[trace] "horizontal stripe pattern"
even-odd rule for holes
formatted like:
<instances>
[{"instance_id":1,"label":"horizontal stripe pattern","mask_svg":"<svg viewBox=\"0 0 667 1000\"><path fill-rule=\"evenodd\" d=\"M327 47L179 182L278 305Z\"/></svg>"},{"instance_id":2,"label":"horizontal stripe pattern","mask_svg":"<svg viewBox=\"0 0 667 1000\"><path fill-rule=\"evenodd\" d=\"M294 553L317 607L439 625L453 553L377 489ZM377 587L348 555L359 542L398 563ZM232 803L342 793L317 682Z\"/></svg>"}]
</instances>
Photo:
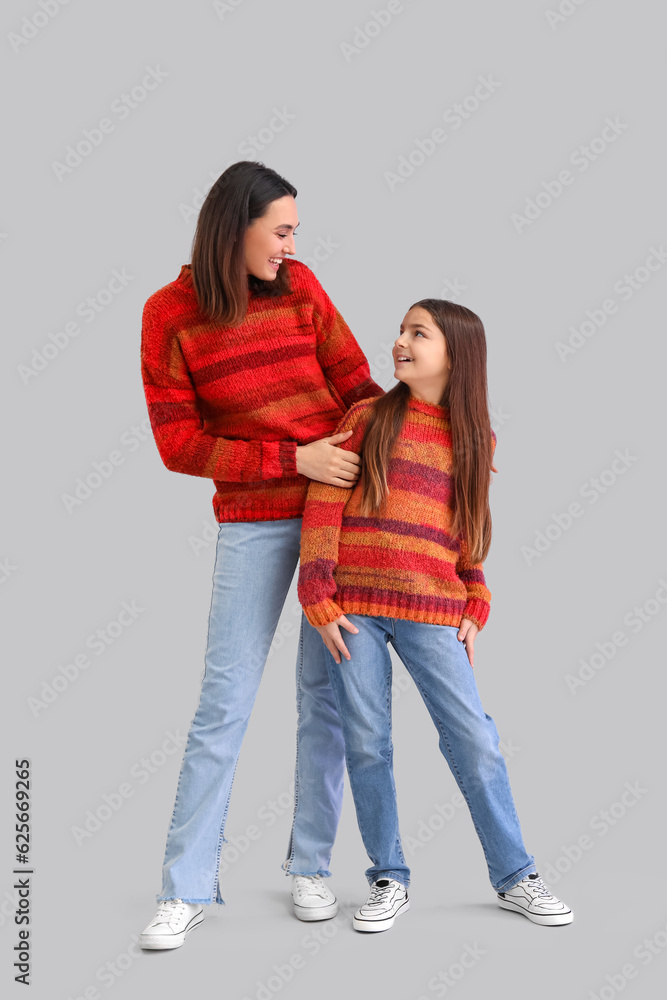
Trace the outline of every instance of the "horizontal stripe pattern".
<instances>
[{"instance_id":1,"label":"horizontal stripe pattern","mask_svg":"<svg viewBox=\"0 0 667 1000\"><path fill-rule=\"evenodd\" d=\"M470 565L462 539L452 536L452 444L447 408L427 403L410 395L405 421L391 454L387 471L388 493L386 510L380 515L361 515L361 476L352 489L312 481L309 486L302 521L298 595L308 621L316 627L336 620L341 614L363 614L398 618L459 627L463 617L471 619L481 631L489 616L491 594L486 585L482 564ZM373 405L373 397L354 403L334 432L354 431L341 447L361 454L365 430ZM494 450L497 436L490 428Z\"/></svg>"},{"instance_id":2,"label":"horizontal stripe pattern","mask_svg":"<svg viewBox=\"0 0 667 1000\"><path fill-rule=\"evenodd\" d=\"M270 299L251 293L245 321L236 328L212 322L199 311L190 266L183 265L177 278L154 293L144 305L141 340L141 372L149 418L160 457L169 470L212 479L216 490L212 503L217 521L253 521L301 517L310 480L296 471L296 448L332 434L345 411L360 399L382 395L385 391L371 379L368 362L351 331L311 270L302 262L286 259L293 292Z\"/></svg>"}]
</instances>

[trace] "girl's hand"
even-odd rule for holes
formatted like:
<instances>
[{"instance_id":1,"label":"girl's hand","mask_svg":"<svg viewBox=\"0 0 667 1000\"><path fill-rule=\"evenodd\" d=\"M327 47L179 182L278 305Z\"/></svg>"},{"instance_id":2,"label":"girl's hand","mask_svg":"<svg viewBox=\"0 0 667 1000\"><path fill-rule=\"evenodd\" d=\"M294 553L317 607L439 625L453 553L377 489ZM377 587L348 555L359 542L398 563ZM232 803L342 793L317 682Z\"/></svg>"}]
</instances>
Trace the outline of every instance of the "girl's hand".
<instances>
[{"instance_id":1,"label":"girl's hand","mask_svg":"<svg viewBox=\"0 0 667 1000\"><path fill-rule=\"evenodd\" d=\"M351 658L341 635L339 626L346 628L349 632L356 633L360 630L350 622L344 614L334 621L323 626L314 626L321 635L325 645L334 657L336 663L342 663L338 651L342 651L346 658L350 660Z\"/></svg>"},{"instance_id":2,"label":"girl's hand","mask_svg":"<svg viewBox=\"0 0 667 1000\"><path fill-rule=\"evenodd\" d=\"M463 617L457 635L458 641L463 641L471 667L474 669L474 639L479 630L478 626L469 619Z\"/></svg>"}]
</instances>

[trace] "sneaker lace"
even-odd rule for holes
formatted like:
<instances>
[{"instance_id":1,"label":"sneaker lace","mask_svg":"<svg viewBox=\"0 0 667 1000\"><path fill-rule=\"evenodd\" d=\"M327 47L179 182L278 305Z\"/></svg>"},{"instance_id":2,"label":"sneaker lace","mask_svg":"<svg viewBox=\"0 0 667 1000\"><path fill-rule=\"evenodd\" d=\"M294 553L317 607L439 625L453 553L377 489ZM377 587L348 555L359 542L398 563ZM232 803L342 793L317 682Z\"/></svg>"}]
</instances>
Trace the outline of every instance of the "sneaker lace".
<instances>
[{"instance_id":1,"label":"sneaker lace","mask_svg":"<svg viewBox=\"0 0 667 1000\"><path fill-rule=\"evenodd\" d=\"M305 896L309 896L313 895L325 899L327 898L321 881L321 877L317 875L312 876L300 875L295 877L294 890L297 899L301 899Z\"/></svg>"},{"instance_id":2,"label":"sneaker lace","mask_svg":"<svg viewBox=\"0 0 667 1000\"><path fill-rule=\"evenodd\" d=\"M153 923L163 922L167 922L176 915L183 909L184 905L181 899L172 899L170 900L163 900L159 902L158 908Z\"/></svg>"},{"instance_id":3,"label":"sneaker lace","mask_svg":"<svg viewBox=\"0 0 667 1000\"><path fill-rule=\"evenodd\" d=\"M371 887L371 892L366 905L375 905L383 903L388 895L389 895L392 889L391 882L383 886L379 885L376 881Z\"/></svg>"},{"instance_id":4,"label":"sneaker lace","mask_svg":"<svg viewBox=\"0 0 667 1000\"><path fill-rule=\"evenodd\" d=\"M549 890L540 876L533 879L526 877L526 887L532 892L535 897L542 897L551 899L555 898Z\"/></svg>"}]
</instances>

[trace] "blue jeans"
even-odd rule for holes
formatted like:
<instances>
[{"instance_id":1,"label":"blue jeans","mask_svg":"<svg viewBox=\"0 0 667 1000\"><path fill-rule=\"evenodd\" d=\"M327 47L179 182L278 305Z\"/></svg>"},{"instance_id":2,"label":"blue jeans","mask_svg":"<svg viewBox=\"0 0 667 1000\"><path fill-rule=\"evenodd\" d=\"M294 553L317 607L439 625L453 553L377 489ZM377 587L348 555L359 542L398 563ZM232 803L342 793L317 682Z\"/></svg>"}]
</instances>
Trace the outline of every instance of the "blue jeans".
<instances>
[{"instance_id":1,"label":"blue jeans","mask_svg":"<svg viewBox=\"0 0 667 1000\"><path fill-rule=\"evenodd\" d=\"M190 727L180 772L162 872L162 890L156 900L180 898L187 902L224 904L219 885L219 866L232 784L243 739L279 618L299 559L302 518L267 521L219 523L204 673L198 707ZM286 873L331 875L328 869L342 805L345 766L344 743L335 701L328 677L326 659L329 654L320 637L302 614L297 663L297 746L293 827L283 868Z\"/></svg>"},{"instance_id":2,"label":"blue jeans","mask_svg":"<svg viewBox=\"0 0 667 1000\"><path fill-rule=\"evenodd\" d=\"M507 890L536 869L534 856L526 852L494 721L482 708L473 674L463 643L456 639L458 628L387 617L350 614L345 617L359 629L357 634L340 629L351 658L349 662L342 654L339 665L327 649L327 662L344 732L348 773L362 839L373 865L365 872L369 883L386 876L409 886L410 872L403 854L399 830L393 763L391 708L392 663L387 645L390 641L414 681L438 731L440 749L467 804L486 859L491 884L495 890Z\"/></svg>"}]
</instances>

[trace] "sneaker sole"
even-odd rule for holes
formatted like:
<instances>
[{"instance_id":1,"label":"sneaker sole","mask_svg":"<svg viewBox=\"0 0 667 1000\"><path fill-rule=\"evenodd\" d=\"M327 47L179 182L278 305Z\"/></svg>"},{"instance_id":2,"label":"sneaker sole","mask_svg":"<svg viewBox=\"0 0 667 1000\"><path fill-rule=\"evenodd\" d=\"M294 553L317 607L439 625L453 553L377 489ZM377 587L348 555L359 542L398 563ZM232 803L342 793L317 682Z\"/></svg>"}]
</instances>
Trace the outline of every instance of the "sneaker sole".
<instances>
[{"instance_id":1,"label":"sneaker sole","mask_svg":"<svg viewBox=\"0 0 667 1000\"><path fill-rule=\"evenodd\" d=\"M140 948L144 950L168 950L178 948L184 943L186 935L202 923L204 919L203 913L194 917L186 929L182 933L166 937L163 935L148 935L142 934L140 937Z\"/></svg>"},{"instance_id":2,"label":"sneaker sole","mask_svg":"<svg viewBox=\"0 0 667 1000\"><path fill-rule=\"evenodd\" d=\"M354 915L352 920L353 928L358 931L367 932L380 932L389 929L393 924L397 917L409 909L410 905L409 899L406 899L393 916L380 920L366 920L358 918Z\"/></svg>"},{"instance_id":3,"label":"sneaker sole","mask_svg":"<svg viewBox=\"0 0 667 1000\"><path fill-rule=\"evenodd\" d=\"M541 925L554 926L570 924L573 920L573 914L571 910L561 914L542 915L528 911L523 907L509 900L498 898L498 902L499 906L513 912L520 913L533 922Z\"/></svg>"},{"instance_id":4,"label":"sneaker sole","mask_svg":"<svg viewBox=\"0 0 667 1000\"><path fill-rule=\"evenodd\" d=\"M294 911L297 918L303 921L318 921L332 918L338 913L338 902L337 901L326 906L318 907L306 907L294 903Z\"/></svg>"}]
</instances>

